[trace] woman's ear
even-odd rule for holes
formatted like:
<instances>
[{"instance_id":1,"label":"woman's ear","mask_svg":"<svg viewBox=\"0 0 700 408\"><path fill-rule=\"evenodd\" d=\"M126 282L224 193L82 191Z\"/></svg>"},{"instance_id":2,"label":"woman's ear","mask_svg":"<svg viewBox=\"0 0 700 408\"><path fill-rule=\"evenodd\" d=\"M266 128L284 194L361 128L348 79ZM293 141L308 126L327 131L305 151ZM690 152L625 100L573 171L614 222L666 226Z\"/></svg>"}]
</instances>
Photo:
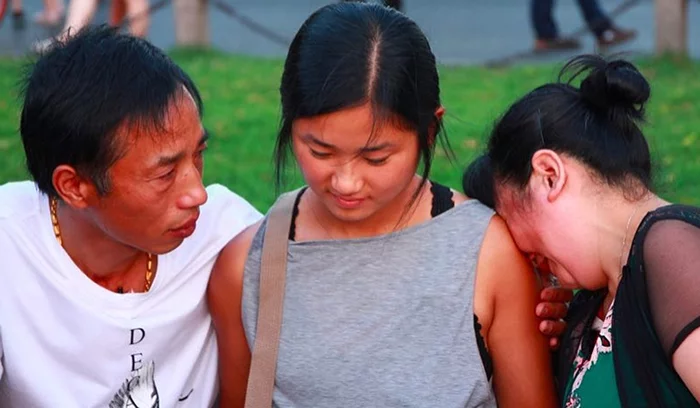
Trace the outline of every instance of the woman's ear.
<instances>
[{"instance_id":1,"label":"woman's ear","mask_svg":"<svg viewBox=\"0 0 700 408\"><path fill-rule=\"evenodd\" d=\"M546 196L547 200L551 202L557 199L563 190L567 181L566 169L562 159L556 152L548 149L543 149L536 152L531 159L532 170L531 185L536 191L541 191Z\"/></svg>"}]
</instances>

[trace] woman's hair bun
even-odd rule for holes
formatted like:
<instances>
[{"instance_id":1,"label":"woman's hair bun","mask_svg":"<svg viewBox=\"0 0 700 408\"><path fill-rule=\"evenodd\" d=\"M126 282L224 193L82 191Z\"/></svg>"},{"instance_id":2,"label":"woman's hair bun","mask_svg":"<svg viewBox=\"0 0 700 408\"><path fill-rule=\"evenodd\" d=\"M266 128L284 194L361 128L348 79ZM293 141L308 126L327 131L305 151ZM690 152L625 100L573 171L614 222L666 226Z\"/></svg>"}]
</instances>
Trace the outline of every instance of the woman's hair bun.
<instances>
[{"instance_id":1,"label":"woman's hair bun","mask_svg":"<svg viewBox=\"0 0 700 408\"><path fill-rule=\"evenodd\" d=\"M586 55L573 58L563 69L560 78L570 70L574 71L570 81L587 71L587 75L582 81L580 87L580 93L583 99L595 107L606 110L622 108L631 113L636 113L640 117L643 111L643 106L648 100L650 96L650 86L647 80L632 63L619 59L608 61L599 56Z\"/></svg>"}]
</instances>

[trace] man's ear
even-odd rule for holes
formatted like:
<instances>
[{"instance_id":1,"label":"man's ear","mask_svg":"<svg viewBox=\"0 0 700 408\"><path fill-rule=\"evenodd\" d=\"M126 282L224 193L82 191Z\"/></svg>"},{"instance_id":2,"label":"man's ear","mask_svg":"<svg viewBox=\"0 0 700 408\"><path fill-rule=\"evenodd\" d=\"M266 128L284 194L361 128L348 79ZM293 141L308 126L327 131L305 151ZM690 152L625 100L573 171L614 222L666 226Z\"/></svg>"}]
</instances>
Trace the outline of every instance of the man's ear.
<instances>
[{"instance_id":1,"label":"man's ear","mask_svg":"<svg viewBox=\"0 0 700 408\"><path fill-rule=\"evenodd\" d=\"M547 149L536 151L531 160L532 172L530 184L533 189L544 193L548 201L552 202L557 199L564 189L567 179L567 173L562 158L554 151Z\"/></svg>"},{"instance_id":2,"label":"man's ear","mask_svg":"<svg viewBox=\"0 0 700 408\"><path fill-rule=\"evenodd\" d=\"M60 199L67 204L75 208L82 209L88 207L97 195L96 189L92 181L81 175L74 167L67 165L59 165L54 171L52 177L53 185L58 194Z\"/></svg>"}]
</instances>

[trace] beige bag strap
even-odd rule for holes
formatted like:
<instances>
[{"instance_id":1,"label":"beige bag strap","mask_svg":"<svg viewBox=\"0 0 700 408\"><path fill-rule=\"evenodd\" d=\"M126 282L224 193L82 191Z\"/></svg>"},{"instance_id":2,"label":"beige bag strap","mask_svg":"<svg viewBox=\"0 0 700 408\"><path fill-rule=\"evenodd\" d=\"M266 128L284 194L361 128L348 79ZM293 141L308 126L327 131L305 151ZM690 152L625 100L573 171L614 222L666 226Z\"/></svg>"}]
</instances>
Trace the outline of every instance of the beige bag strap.
<instances>
[{"instance_id":1,"label":"beige bag strap","mask_svg":"<svg viewBox=\"0 0 700 408\"><path fill-rule=\"evenodd\" d=\"M260 277L257 325L246 395L245 408L270 408L272 404L281 327L282 323L288 248L289 232L291 225L294 203L300 190L282 194L270 210L268 216L262 251Z\"/></svg>"}]
</instances>

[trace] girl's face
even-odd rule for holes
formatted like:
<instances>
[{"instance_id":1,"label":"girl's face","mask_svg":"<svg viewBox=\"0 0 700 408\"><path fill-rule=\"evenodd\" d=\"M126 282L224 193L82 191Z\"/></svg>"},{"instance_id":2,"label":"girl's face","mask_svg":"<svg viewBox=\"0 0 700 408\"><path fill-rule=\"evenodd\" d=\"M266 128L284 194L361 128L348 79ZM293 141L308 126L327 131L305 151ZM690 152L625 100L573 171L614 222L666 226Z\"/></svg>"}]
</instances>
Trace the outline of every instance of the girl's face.
<instances>
[{"instance_id":1,"label":"girl's face","mask_svg":"<svg viewBox=\"0 0 700 408\"><path fill-rule=\"evenodd\" d=\"M319 197L329 213L342 222L361 222L385 210L384 214L389 215L395 210L402 212L414 191L411 187L419 161L418 139L414 131L401 128L391 123L385 123L375 126L371 107L368 104L314 117L295 120L292 127L293 150L307 185Z\"/></svg>"}]
</instances>

